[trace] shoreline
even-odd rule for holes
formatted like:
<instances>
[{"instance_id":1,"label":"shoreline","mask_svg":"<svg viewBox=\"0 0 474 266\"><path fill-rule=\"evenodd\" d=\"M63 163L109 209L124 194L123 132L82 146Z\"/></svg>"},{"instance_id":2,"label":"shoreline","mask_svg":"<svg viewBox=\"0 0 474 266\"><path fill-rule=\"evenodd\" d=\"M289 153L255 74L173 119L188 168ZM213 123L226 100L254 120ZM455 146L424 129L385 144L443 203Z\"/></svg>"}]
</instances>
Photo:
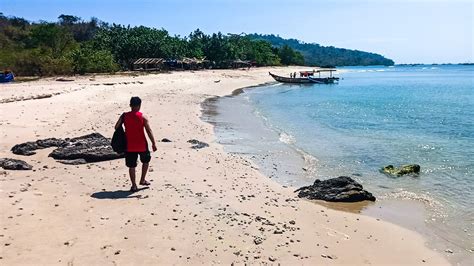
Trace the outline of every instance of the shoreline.
<instances>
[{"instance_id":1,"label":"shoreline","mask_svg":"<svg viewBox=\"0 0 474 266\"><path fill-rule=\"evenodd\" d=\"M388 198L383 197L375 202L337 203L318 201L309 201L309 202L335 210L363 215L372 217L379 219L398 225L422 235L429 240L429 247L441 253L446 253L446 250L461 249L461 254L446 256L452 264L466 263L469 259L469 251L445 238L435 232L437 226L426 224L429 217L427 210L428 207L422 202L412 199ZM247 90L257 89L273 83L267 83L260 85L247 87L234 90L231 95L213 97L207 99L202 103L203 113L202 120L210 124L217 128L222 121L217 122L210 117L219 115L217 110L222 107L217 102L223 98L235 98L240 95L245 94ZM305 162L303 170L299 170L299 175L307 176L312 174L307 173L306 156L306 152L292 146L288 143L281 141L295 150ZM249 153L238 153L242 154L258 165L260 171L269 167L260 161ZM275 179L276 182L285 187L289 186L295 189L299 187ZM275 170L281 175L286 175L291 179L287 171ZM267 176L271 171L267 169L267 171L262 171L263 175ZM268 128L273 131L278 132L265 123L262 123ZM255 114L251 114L253 119L259 119ZM233 150L224 149L228 152L233 153ZM220 144L225 146L229 143L222 143ZM242 115L249 115L247 112ZM314 181L313 177L310 183Z\"/></svg>"},{"instance_id":2,"label":"shoreline","mask_svg":"<svg viewBox=\"0 0 474 266\"><path fill-rule=\"evenodd\" d=\"M0 243L3 248L0 255L2 263L12 265L32 263L37 264L170 264L223 263L344 264L382 264L387 262L405 264L448 264L444 256L425 247L426 240L417 233L387 222L364 216L336 211L295 198L294 192L265 177L252 162L242 157L224 152L222 145L216 144L213 126L201 120L201 104L208 97L228 95L237 89L270 81L266 73L269 68L247 71L205 71L197 73L178 73L133 77L96 77L96 81L77 80L68 84L42 81L12 86L0 92L0 98L36 93L61 92L49 98L0 104L4 129L0 156L26 160L34 166L35 171L2 171L0 182L0 206L4 211L0 217L2 224ZM122 159L76 166L62 165L47 156L51 149L41 150L29 157L14 156L8 151L14 144L49 137L72 137L99 131L110 137L116 119L125 108L131 95L138 94L144 98L143 109L151 121L157 139L170 138L172 143L158 143L158 153L153 153L149 178L153 182L150 188L119 199L90 197L95 192L117 193L128 189L129 183ZM187 142L192 137L211 144L207 149L191 150ZM140 84L124 83L139 79ZM276 68L276 70L288 72L288 68Z\"/></svg>"}]
</instances>

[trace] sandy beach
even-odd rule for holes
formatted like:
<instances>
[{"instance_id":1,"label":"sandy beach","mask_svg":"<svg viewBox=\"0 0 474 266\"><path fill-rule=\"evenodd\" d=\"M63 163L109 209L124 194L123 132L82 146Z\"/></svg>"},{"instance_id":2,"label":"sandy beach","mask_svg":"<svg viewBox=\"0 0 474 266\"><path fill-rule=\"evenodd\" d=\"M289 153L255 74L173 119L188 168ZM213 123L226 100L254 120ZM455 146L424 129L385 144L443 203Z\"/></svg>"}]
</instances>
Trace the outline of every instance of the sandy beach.
<instances>
[{"instance_id":1,"label":"sandy beach","mask_svg":"<svg viewBox=\"0 0 474 266\"><path fill-rule=\"evenodd\" d=\"M77 77L73 81L61 82L52 78L0 86L0 123L1 129L0 156L24 160L34 166L33 171L18 171L0 170L0 265L137 265L228 264L320 265L324 264L379 265L450 265L444 256L426 247L426 240L417 233L385 221L362 215L335 210L297 198L293 187L284 187L260 173L256 165L241 156L227 153L215 141L212 125L201 121L201 103L208 98L228 95L237 89L273 81L267 71L288 75L296 68L258 68L249 70L212 70L142 75L89 76ZM148 178L153 185L134 194L129 194L130 183L123 159L82 165L64 165L47 156L53 148L44 149L31 156L17 156L9 151L15 144L47 138L70 138L96 132L111 138L115 122L121 113L128 110L130 96L139 96L143 99L142 110L149 118L157 140L168 138L173 142L158 142L158 151L152 154L151 168ZM198 150L191 149L190 138L209 143L209 147Z\"/></svg>"}]
</instances>

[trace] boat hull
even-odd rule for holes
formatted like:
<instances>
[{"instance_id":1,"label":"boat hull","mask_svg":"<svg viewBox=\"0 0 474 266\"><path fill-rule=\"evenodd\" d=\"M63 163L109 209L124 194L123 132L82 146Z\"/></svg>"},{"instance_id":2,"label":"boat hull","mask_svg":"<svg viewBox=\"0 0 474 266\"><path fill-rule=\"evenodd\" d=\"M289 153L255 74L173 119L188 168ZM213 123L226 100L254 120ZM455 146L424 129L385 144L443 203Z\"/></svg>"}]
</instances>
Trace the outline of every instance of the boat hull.
<instances>
[{"instance_id":1,"label":"boat hull","mask_svg":"<svg viewBox=\"0 0 474 266\"><path fill-rule=\"evenodd\" d=\"M338 77L334 77L320 78L308 77L308 79L315 83L322 84L330 84L337 83L339 79Z\"/></svg>"},{"instance_id":2,"label":"boat hull","mask_svg":"<svg viewBox=\"0 0 474 266\"><path fill-rule=\"evenodd\" d=\"M276 81L284 83L303 84L310 84L315 83L307 78L292 78L284 77L273 74L270 72L269 71L269 75L273 77Z\"/></svg>"},{"instance_id":3,"label":"boat hull","mask_svg":"<svg viewBox=\"0 0 474 266\"><path fill-rule=\"evenodd\" d=\"M273 77L276 81L284 83L301 84L330 84L335 83L340 79L337 77L316 78L314 77L294 78L292 78L284 77L273 74L269 71L269 75Z\"/></svg>"}]
</instances>

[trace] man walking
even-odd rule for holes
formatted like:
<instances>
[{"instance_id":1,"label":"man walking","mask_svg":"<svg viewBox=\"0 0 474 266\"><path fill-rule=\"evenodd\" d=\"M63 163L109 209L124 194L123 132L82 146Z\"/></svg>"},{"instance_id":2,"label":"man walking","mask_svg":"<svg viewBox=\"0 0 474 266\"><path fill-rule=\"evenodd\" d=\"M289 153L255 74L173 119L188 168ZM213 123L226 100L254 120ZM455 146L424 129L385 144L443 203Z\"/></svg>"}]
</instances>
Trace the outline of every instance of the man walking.
<instances>
[{"instance_id":1,"label":"man walking","mask_svg":"<svg viewBox=\"0 0 474 266\"><path fill-rule=\"evenodd\" d=\"M116 123L115 128L116 129L124 124L125 128L125 133L127 145L125 156L126 165L129 169L130 178L132 183L131 191L134 192L138 191L136 183L136 170L138 155L142 164L141 178L139 184L146 186L151 184L145 179L151 157L144 131L146 132L152 144L152 150L157 151L155 140L151 129L147 117L140 112L141 104L141 99L138 97L132 97L130 100L131 111L123 114Z\"/></svg>"}]
</instances>

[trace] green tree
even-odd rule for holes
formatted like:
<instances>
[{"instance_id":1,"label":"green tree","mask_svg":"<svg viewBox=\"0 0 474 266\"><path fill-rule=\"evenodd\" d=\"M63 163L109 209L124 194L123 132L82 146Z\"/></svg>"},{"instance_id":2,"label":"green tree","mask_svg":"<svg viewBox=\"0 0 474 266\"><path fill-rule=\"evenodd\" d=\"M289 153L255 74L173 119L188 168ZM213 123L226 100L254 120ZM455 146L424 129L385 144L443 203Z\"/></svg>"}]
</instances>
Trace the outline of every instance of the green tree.
<instances>
[{"instance_id":1,"label":"green tree","mask_svg":"<svg viewBox=\"0 0 474 266\"><path fill-rule=\"evenodd\" d=\"M290 47L287 45L285 45L279 49L279 56L283 65L303 65L304 63L304 59L302 55L298 52L294 50Z\"/></svg>"},{"instance_id":2,"label":"green tree","mask_svg":"<svg viewBox=\"0 0 474 266\"><path fill-rule=\"evenodd\" d=\"M30 42L29 44L30 48L37 47L42 48L46 50L50 50L50 55L54 57L60 57L66 53L69 50L74 48L77 44L74 39L72 35L68 30L53 23L43 23L36 25L32 28L30 36Z\"/></svg>"},{"instance_id":3,"label":"green tree","mask_svg":"<svg viewBox=\"0 0 474 266\"><path fill-rule=\"evenodd\" d=\"M90 43L84 43L78 48L71 52L70 57L74 72L79 74L92 73L111 73L119 70L119 66L115 61L111 52L107 50L98 50L94 49Z\"/></svg>"}]
</instances>

